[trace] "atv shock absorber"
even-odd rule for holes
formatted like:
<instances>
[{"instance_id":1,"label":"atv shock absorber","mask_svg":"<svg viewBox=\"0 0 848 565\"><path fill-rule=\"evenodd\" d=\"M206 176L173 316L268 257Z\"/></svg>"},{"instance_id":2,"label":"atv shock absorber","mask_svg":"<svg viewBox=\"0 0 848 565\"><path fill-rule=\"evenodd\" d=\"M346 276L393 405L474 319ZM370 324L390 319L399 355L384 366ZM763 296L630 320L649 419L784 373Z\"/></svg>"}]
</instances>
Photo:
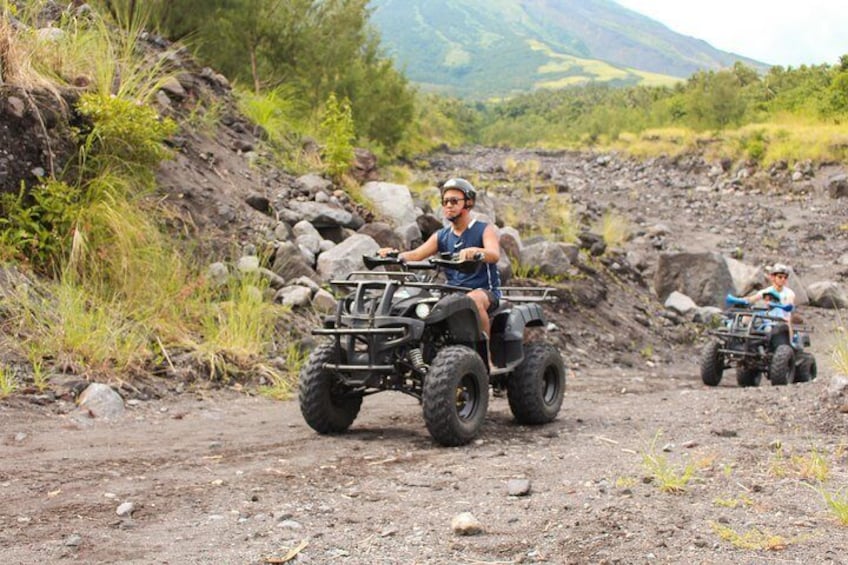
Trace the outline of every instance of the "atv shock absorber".
<instances>
[{"instance_id":1,"label":"atv shock absorber","mask_svg":"<svg viewBox=\"0 0 848 565\"><path fill-rule=\"evenodd\" d=\"M420 348L414 348L409 351L409 357L412 364L416 369L423 372L427 369L427 367L424 361L423 355Z\"/></svg>"}]
</instances>

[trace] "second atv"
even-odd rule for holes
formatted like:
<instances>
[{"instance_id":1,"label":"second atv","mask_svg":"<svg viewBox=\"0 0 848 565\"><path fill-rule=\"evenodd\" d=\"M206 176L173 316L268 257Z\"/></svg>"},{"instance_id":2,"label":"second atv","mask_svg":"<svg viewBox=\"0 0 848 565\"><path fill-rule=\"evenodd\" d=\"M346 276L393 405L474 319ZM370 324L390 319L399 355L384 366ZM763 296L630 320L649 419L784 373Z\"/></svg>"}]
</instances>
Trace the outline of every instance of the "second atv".
<instances>
[{"instance_id":1,"label":"second atv","mask_svg":"<svg viewBox=\"0 0 848 565\"><path fill-rule=\"evenodd\" d=\"M759 386L764 374L774 386L814 380L817 375L816 358L804 348L810 346L810 339L807 333L794 330L781 318L769 316L764 308L753 307L745 300L729 294L726 299L728 307L723 313L719 328L711 331L713 338L704 347L700 361L701 380L708 386L717 386L720 382L725 369L735 366L738 385L744 387ZM777 305L787 312L792 310L792 305Z\"/></svg>"}]
</instances>

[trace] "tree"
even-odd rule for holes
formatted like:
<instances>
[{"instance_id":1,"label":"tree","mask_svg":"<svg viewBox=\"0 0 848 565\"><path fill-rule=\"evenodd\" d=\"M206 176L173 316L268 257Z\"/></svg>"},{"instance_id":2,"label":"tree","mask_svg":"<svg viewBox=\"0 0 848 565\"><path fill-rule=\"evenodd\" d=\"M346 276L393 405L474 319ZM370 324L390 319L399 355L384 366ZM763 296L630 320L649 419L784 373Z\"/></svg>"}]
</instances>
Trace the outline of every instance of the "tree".
<instances>
[{"instance_id":1,"label":"tree","mask_svg":"<svg viewBox=\"0 0 848 565\"><path fill-rule=\"evenodd\" d=\"M170 37L182 37L191 41L200 57L235 82L248 83L256 93L284 85L294 88L300 98L314 111L322 106L331 93L349 100L356 118L356 133L389 148L394 147L404 135L414 112L414 94L406 79L381 52L379 37L369 24L368 0L211 0L207 3L200 0L171 0L158 5L157 16L163 31Z\"/></svg>"}]
</instances>

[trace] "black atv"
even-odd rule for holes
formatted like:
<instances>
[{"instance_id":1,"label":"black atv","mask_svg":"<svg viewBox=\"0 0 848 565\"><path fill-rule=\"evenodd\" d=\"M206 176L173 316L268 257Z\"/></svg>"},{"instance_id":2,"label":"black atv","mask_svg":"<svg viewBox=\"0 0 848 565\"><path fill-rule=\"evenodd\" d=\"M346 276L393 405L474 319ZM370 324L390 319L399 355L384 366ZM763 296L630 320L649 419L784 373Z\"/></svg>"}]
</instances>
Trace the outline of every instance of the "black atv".
<instances>
[{"instance_id":1,"label":"black atv","mask_svg":"<svg viewBox=\"0 0 848 565\"><path fill-rule=\"evenodd\" d=\"M762 376L766 375L773 385L783 385L814 380L818 374L815 356L803 349L811 344L807 333L791 329L783 317L768 316L766 308L753 307L743 299L728 294L727 299L728 308L724 312L718 328L709 332L715 337L704 346L700 361L701 380L708 386L716 386L720 383L724 370L735 366L738 385L744 387L759 386ZM777 306L788 312L792 310L792 305Z\"/></svg>"},{"instance_id":2,"label":"black atv","mask_svg":"<svg viewBox=\"0 0 848 565\"><path fill-rule=\"evenodd\" d=\"M364 396L383 391L396 391L411 395L422 403L425 423L434 440L445 446L463 445L478 437L488 410L490 384L497 391L505 390L514 419L523 424L541 424L553 421L561 408L565 387L564 363L556 347L541 341L524 342L525 327L546 325L540 303L550 299L550 288L504 287L501 305L491 315L491 337L483 329L474 303L466 294L469 289L436 282L440 269L476 270L481 261L458 261L445 257L416 262L404 262L395 257L364 257L364 262L369 271L352 272L346 279L330 281L334 287L348 292L338 303L335 314L326 317L322 328L313 330L313 334L331 338L313 351L300 375L299 407L307 423L322 435L347 431L357 416Z\"/></svg>"}]
</instances>

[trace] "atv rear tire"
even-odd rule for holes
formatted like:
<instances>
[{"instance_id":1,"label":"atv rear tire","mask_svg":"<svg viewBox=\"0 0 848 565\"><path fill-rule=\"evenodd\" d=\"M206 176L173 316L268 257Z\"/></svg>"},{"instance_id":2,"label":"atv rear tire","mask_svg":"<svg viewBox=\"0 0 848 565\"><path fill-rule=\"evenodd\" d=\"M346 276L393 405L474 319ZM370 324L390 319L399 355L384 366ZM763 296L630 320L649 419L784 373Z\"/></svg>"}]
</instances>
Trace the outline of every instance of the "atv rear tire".
<instances>
[{"instance_id":1,"label":"atv rear tire","mask_svg":"<svg viewBox=\"0 0 848 565\"><path fill-rule=\"evenodd\" d=\"M473 350L464 346L448 346L438 352L432 362L423 383L423 413L426 425L432 437L440 444L446 446L457 446L466 444L474 439L479 433L485 421L488 406L489 390L488 374L482 358Z\"/></svg>"},{"instance_id":2,"label":"atv rear tire","mask_svg":"<svg viewBox=\"0 0 848 565\"><path fill-rule=\"evenodd\" d=\"M723 355L720 351L721 345L718 341L711 341L703 348L700 363L700 372L703 383L708 386L718 386L722 378L724 367L724 362Z\"/></svg>"},{"instance_id":3,"label":"atv rear tire","mask_svg":"<svg viewBox=\"0 0 848 565\"><path fill-rule=\"evenodd\" d=\"M790 345L779 345L775 351L772 357L769 370L769 378L773 385L785 385L790 384L794 381L795 371L795 353L793 349Z\"/></svg>"},{"instance_id":4,"label":"atv rear tire","mask_svg":"<svg viewBox=\"0 0 848 565\"><path fill-rule=\"evenodd\" d=\"M516 420L522 424L535 425L548 423L555 419L562 405L566 383L563 361L561 355L552 345L542 342L526 344L524 360L507 379L507 391L510 408Z\"/></svg>"},{"instance_id":5,"label":"atv rear tire","mask_svg":"<svg viewBox=\"0 0 848 565\"><path fill-rule=\"evenodd\" d=\"M736 369L737 384L741 387L756 387L760 385L762 374L761 370L754 368L750 368L742 366L738 366Z\"/></svg>"},{"instance_id":6,"label":"atv rear tire","mask_svg":"<svg viewBox=\"0 0 848 565\"><path fill-rule=\"evenodd\" d=\"M301 371L299 389L299 399L301 412L308 425L320 434L332 434L344 432L349 428L359 413L363 396L353 393L351 389L343 384L335 373L324 368L325 363L336 361L336 346L328 342L316 348L310 355L307 363Z\"/></svg>"},{"instance_id":7,"label":"atv rear tire","mask_svg":"<svg viewBox=\"0 0 848 565\"><path fill-rule=\"evenodd\" d=\"M795 382L808 382L814 380L817 376L817 365L816 360L813 354L804 351L801 355L796 367Z\"/></svg>"}]
</instances>

